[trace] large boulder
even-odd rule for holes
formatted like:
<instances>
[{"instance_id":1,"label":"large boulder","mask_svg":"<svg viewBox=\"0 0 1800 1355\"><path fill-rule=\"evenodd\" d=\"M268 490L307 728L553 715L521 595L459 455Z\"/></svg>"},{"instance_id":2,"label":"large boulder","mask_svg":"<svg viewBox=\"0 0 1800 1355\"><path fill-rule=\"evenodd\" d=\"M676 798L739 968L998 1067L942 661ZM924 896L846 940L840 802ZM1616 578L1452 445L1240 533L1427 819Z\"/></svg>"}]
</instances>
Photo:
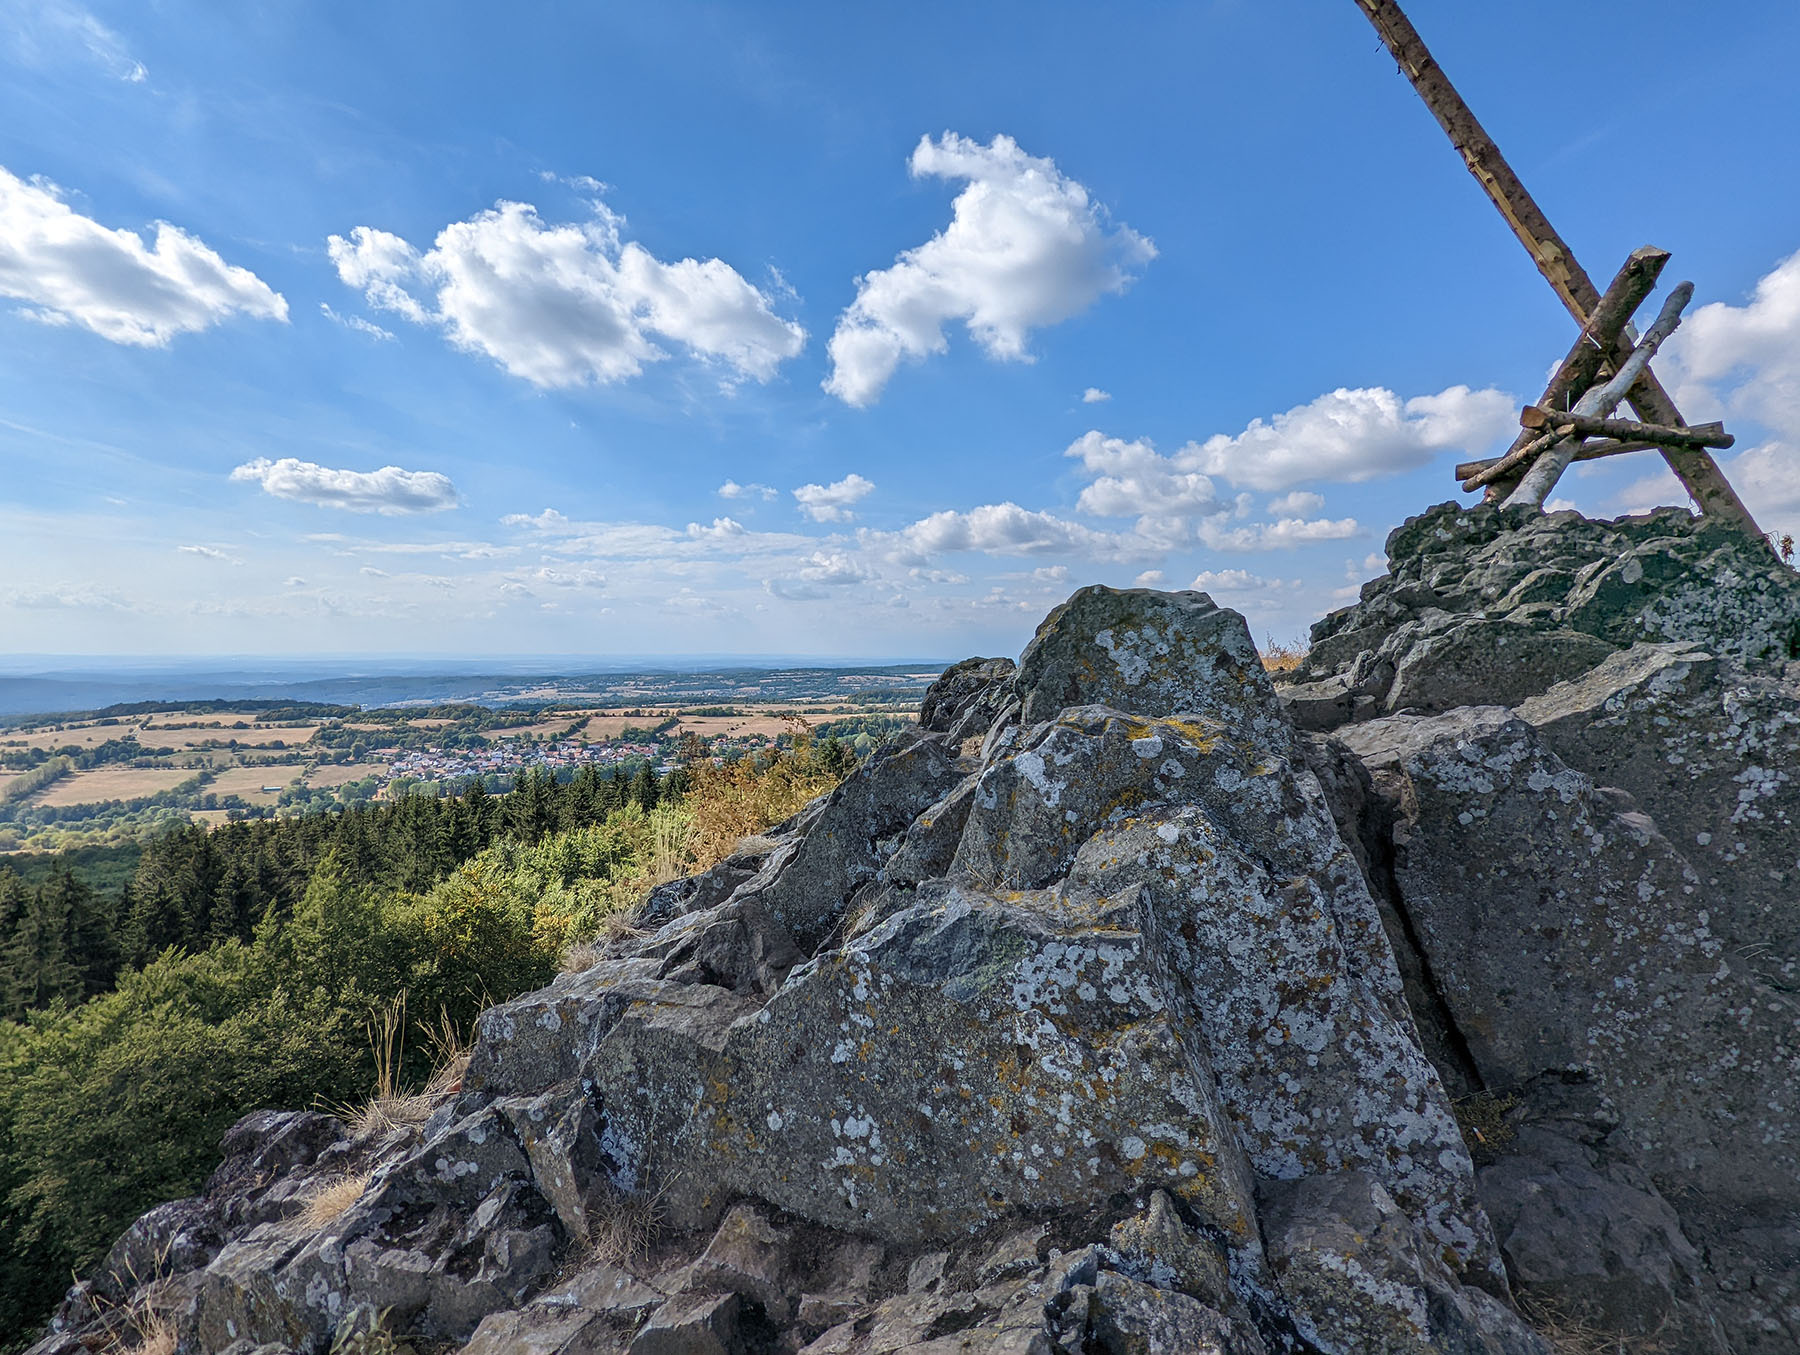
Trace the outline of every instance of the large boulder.
<instances>
[{"instance_id":1,"label":"large boulder","mask_svg":"<svg viewBox=\"0 0 1800 1355\"><path fill-rule=\"evenodd\" d=\"M1710 927L1743 962L1785 991L1800 990L1800 766L1800 664L1749 667L1696 646L1642 644L1613 655L1586 674L1520 704L1518 711L1561 760L1599 783L1626 790L1699 874Z\"/></svg>"},{"instance_id":2,"label":"large boulder","mask_svg":"<svg viewBox=\"0 0 1800 1355\"><path fill-rule=\"evenodd\" d=\"M1587 519L1574 512L1551 513L1444 503L1408 520L1387 538L1388 573L1363 585L1359 601L1314 623L1308 656L1282 683L1303 726L1319 730L1399 711L1429 714L1473 704L1514 705L1590 668L1613 652L1639 643L1692 643L1752 668L1774 668L1800 656L1800 576L1780 563L1766 542L1719 521L1671 509L1608 521Z\"/></svg>"},{"instance_id":3,"label":"large boulder","mask_svg":"<svg viewBox=\"0 0 1800 1355\"><path fill-rule=\"evenodd\" d=\"M1756 947L1728 944L1713 922L1731 909L1631 795L1596 783L1558 758L1537 730L1505 708L1475 706L1435 717L1390 717L1341 730L1397 806L1393 870L1410 930L1486 1088L1505 1092L1557 1074L1590 1078L1616 1124L1608 1139L1621 1159L1638 1164L1678 1213L1684 1234L1708 1256L1710 1298L1735 1349L1771 1351L1800 1344L1800 1135L1792 1092L1800 1082L1800 1003L1759 968Z\"/></svg>"}]
</instances>

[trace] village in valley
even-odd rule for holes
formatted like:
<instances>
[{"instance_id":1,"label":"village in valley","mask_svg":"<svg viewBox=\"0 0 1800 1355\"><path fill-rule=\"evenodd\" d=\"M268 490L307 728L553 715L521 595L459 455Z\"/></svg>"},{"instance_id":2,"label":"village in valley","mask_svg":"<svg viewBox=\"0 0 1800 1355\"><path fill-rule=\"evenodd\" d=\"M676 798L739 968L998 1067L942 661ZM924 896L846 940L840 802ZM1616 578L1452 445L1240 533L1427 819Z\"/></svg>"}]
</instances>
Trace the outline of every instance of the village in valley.
<instances>
[{"instance_id":1,"label":"village in valley","mask_svg":"<svg viewBox=\"0 0 1800 1355\"><path fill-rule=\"evenodd\" d=\"M926 668L804 669L702 674L634 674L602 681L544 679L500 685L471 699L450 702L404 697L401 683L385 705L269 700L142 701L77 712L0 717L0 853L124 846L178 823L289 816L410 794L451 795L478 779L490 791L505 793L522 774L540 766L565 782L590 765L606 776L632 777L643 766L662 777L696 755L725 761L804 738L837 738L858 756L913 720L919 697L938 670Z\"/></svg>"}]
</instances>

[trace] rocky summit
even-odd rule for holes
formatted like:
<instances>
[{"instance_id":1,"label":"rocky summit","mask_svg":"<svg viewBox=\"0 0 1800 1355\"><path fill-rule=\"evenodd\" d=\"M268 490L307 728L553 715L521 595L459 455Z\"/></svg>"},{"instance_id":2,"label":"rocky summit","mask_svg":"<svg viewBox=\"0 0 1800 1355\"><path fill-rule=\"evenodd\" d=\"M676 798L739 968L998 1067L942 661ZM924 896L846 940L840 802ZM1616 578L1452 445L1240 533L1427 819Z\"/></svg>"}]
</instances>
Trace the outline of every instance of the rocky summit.
<instances>
[{"instance_id":1,"label":"rocky summit","mask_svg":"<svg viewBox=\"0 0 1800 1355\"><path fill-rule=\"evenodd\" d=\"M423 1123L362 1132L313 1112L259 1113L233 1127L206 1193L147 1213L66 1301L35 1355L105 1349L126 1309L163 1314L182 1353L398 1349L549 1355L877 1355L886 1352L1544 1355L1601 1337L1640 1351L1788 1352L1800 1347L1800 889L1800 580L1757 543L1672 512L1606 523L1443 506L1389 538L1390 573L1317 628L1305 669L1273 684L1240 617L1200 594L1085 588L1048 616L1020 660L974 659L948 670L926 698L917 730L888 741L834 791L706 873L661 888L586 969L485 1013L464 1081ZM308 1203L343 1181L354 1199L328 1217Z\"/></svg>"}]
</instances>

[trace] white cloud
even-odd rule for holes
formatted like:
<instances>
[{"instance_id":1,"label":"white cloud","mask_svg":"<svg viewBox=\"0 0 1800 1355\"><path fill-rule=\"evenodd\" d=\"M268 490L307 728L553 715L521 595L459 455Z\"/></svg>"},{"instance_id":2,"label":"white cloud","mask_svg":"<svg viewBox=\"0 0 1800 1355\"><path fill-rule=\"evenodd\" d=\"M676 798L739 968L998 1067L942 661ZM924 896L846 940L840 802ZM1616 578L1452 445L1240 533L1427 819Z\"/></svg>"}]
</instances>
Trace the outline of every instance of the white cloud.
<instances>
[{"instance_id":1,"label":"white cloud","mask_svg":"<svg viewBox=\"0 0 1800 1355\"><path fill-rule=\"evenodd\" d=\"M933 176L967 184L955 197L951 224L926 243L901 253L892 266L859 277L856 298L842 315L828 347L833 368L823 388L854 407L872 405L902 360L918 361L946 350L945 323L960 320L991 358L1026 361L1030 331L1072 318L1107 294L1123 290L1156 252L1150 241L1124 225L1113 227L1082 185L1064 176L1050 159L1029 156L1008 136L997 136L986 146L947 131L938 140L923 137L908 162L913 177Z\"/></svg>"},{"instance_id":2,"label":"white cloud","mask_svg":"<svg viewBox=\"0 0 1800 1355\"><path fill-rule=\"evenodd\" d=\"M1723 461L1723 469L1765 531L1800 531L1800 252L1786 257L1759 280L1748 303L1742 306L1714 302L1694 311L1663 350L1664 375L1670 378L1683 411L1693 422L1723 415L1759 425L1774 436ZM1622 496L1631 508L1646 507L1652 502L1683 504L1687 497L1666 470L1633 483Z\"/></svg>"},{"instance_id":3,"label":"white cloud","mask_svg":"<svg viewBox=\"0 0 1800 1355\"><path fill-rule=\"evenodd\" d=\"M623 219L597 202L591 221L549 226L530 204L501 201L493 209L444 227L430 250L422 254L398 236L364 226L328 239L328 251L343 282L362 291L369 303L417 323L440 325L455 346L491 357L509 372L545 389L621 381L666 356L654 338L672 340L702 359L721 361L738 376L768 382L781 362L800 353L806 336L800 325L775 315L769 298L720 259L659 261L639 244L622 240Z\"/></svg>"},{"instance_id":4,"label":"white cloud","mask_svg":"<svg viewBox=\"0 0 1800 1355\"><path fill-rule=\"evenodd\" d=\"M1095 387L1087 387L1083 393L1082 402L1088 404L1099 403L1109 401L1112 397L1109 392Z\"/></svg>"},{"instance_id":5,"label":"white cloud","mask_svg":"<svg viewBox=\"0 0 1800 1355\"><path fill-rule=\"evenodd\" d=\"M320 302L320 312L324 317L344 327L380 341L391 341L396 337L392 332L359 316L346 316L335 311L328 303Z\"/></svg>"},{"instance_id":6,"label":"white cloud","mask_svg":"<svg viewBox=\"0 0 1800 1355\"><path fill-rule=\"evenodd\" d=\"M1144 514L1162 516L1206 515L1222 511L1211 478L1192 468L1192 458L1185 451L1170 459L1157 454L1149 440L1126 441L1090 431L1070 445L1063 454L1080 460L1084 469L1098 477L1080 493L1078 508L1098 516L1117 517Z\"/></svg>"},{"instance_id":7,"label":"white cloud","mask_svg":"<svg viewBox=\"0 0 1800 1355\"><path fill-rule=\"evenodd\" d=\"M286 300L246 269L230 265L197 238L166 222L156 222L154 244L148 247L136 232L110 229L68 207L58 186L40 179L26 182L0 167L0 295L26 301L30 318L57 325L77 324L115 343L162 347L178 334L204 330L236 314L285 322L288 314Z\"/></svg>"},{"instance_id":8,"label":"white cloud","mask_svg":"<svg viewBox=\"0 0 1800 1355\"><path fill-rule=\"evenodd\" d=\"M874 490L875 484L855 472L830 485L806 484L792 491L802 513L816 522L849 522L856 516L851 510L854 505Z\"/></svg>"},{"instance_id":9,"label":"white cloud","mask_svg":"<svg viewBox=\"0 0 1800 1355\"><path fill-rule=\"evenodd\" d=\"M1459 384L1434 395L1420 396L1404 401L1387 388L1338 389L1264 421L1256 418L1238 435L1217 435L1182 449L1174 459L1183 466L1224 477L1230 484L1268 491L1283 490L1308 481L1360 481L1417 468L1444 451L1481 451L1516 424L1518 400L1496 389L1473 391Z\"/></svg>"},{"instance_id":10,"label":"white cloud","mask_svg":"<svg viewBox=\"0 0 1800 1355\"><path fill-rule=\"evenodd\" d=\"M996 505L983 505L964 512L945 509L907 527L898 535L898 557L902 562L924 564L943 553L968 551L1001 556L1064 554L1111 561L1156 554L1159 548L1138 538L1099 531L1006 501Z\"/></svg>"},{"instance_id":11,"label":"white cloud","mask_svg":"<svg viewBox=\"0 0 1800 1355\"><path fill-rule=\"evenodd\" d=\"M759 496L767 502L777 497L778 491L772 487L756 483L742 484L728 479L716 491L719 496L728 499L738 499Z\"/></svg>"},{"instance_id":12,"label":"white cloud","mask_svg":"<svg viewBox=\"0 0 1800 1355\"><path fill-rule=\"evenodd\" d=\"M1140 573L1134 580L1134 586L1146 588L1159 588L1166 580L1166 576L1164 571L1160 569L1152 569Z\"/></svg>"},{"instance_id":13,"label":"white cloud","mask_svg":"<svg viewBox=\"0 0 1800 1355\"><path fill-rule=\"evenodd\" d=\"M231 558L226 552L214 547L197 544L185 544L177 546L178 552L215 560L226 561Z\"/></svg>"},{"instance_id":14,"label":"white cloud","mask_svg":"<svg viewBox=\"0 0 1800 1355\"><path fill-rule=\"evenodd\" d=\"M1286 495L1271 500L1266 508L1268 512L1274 515L1286 517L1301 516L1316 513L1324 507L1325 500L1322 495L1307 491L1294 491Z\"/></svg>"},{"instance_id":15,"label":"white cloud","mask_svg":"<svg viewBox=\"0 0 1800 1355\"><path fill-rule=\"evenodd\" d=\"M257 458L232 470L231 481L258 483L265 492L281 498L355 512L394 515L440 511L457 506L456 488L446 476L432 471L409 471L391 465L371 472L334 469L292 458Z\"/></svg>"},{"instance_id":16,"label":"white cloud","mask_svg":"<svg viewBox=\"0 0 1800 1355\"><path fill-rule=\"evenodd\" d=\"M1197 575L1189 586L1193 589L1211 593L1232 594L1274 594L1296 590L1302 586L1300 581L1265 578L1241 569L1227 569L1220 571L1203 571Z\"/></svg>"},{"instance_id":17,"label":"white cloud","mask_svg":"<svg viewBox=\"0 0 1800 1355\"><path fill-rule=\"evenodd\" d=\"M1211 549L1230 552L1247 552L1289 548L1324 541L1348 539L1360 535L1363 530L1355 518L1309 520L1297 518L1285 518L1277 521L1227 529L1211 521L1203 521L1199 527L1199 538Z\"/></svg>"}]
</instances>

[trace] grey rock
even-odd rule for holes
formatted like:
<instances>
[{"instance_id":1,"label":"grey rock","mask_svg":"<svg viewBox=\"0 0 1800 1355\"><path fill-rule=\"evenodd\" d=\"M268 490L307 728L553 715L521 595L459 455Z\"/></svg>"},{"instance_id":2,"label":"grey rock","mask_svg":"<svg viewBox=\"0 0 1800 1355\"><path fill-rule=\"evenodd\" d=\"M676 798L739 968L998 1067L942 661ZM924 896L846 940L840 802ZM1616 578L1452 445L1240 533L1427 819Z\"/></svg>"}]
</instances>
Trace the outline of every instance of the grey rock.
<instances>
[{"instance_id":1,"label":"grey rock","mask_svg":"<svg viewBox=\"0 0 1800 1355\"><path fill-rule=\"evenodd\" d=\"M1610 642L1566 627L1538 627L1518 618L1448 617L1443 625L1425 625L1397 663L1384 703L1388 711L1412 710L1421 713L1437 713L1468 702L1472 692L1489 704L1512 704L1592 668L1617 650Z\"/></svg>"},{"instance_id":2,"label":"grey rock","mask_svg":"<svg viewBox=\"0 0 1800 1355\"><path fill-rule=\"evenodd\" d=\"M765 907L805 954L811 954L842 920L845 903L857 887L873 879L907 827L964 778L956 759L956 749L945 736L910 732L884 742L840 787L830 793L812 826L788 854L777 852L762 876L740 887L740 893L756 891Z\"/></svg>"},{"instance_id":3,"label":"grey rock","mask_svg":"<svg viewBox=\"0 0 1800 1355\"><path fill-rule=\"evenodd\" d=\"M1271 684L1243 619L1238 613L1217 607L1206 593L1115 589L1093 586L1079 590L1045 618L1021 657L1015 683L1022 704L1021 719L1026 726L1054 719L1068 707L1101 705L1129 714L1159 717L1201 712L1239 737L1280 749L1292 735L1274 700Z\"/></svg>"},{"instance_id":4,"label":"grey rock","mask_svg":"<svg viewBox=\"0 0 1800 1355\"><path fill-rule=\"evenodd\" d=\"M1792 906L1800 885L1800 666L1750 668L1693 646L1643 644L1617 654L1579 679L1558 685L1517 708L1560 759L1597 782L1626 790L1699 873L1712 930L1765 980L1787 991L1800 990L1800 910Z\"/></svg>"},{"instance_id":5,"label":"grey rock","mask_svg":"<svg viewBox=\"0 0 1800 1355\"><path fill-rule=\"evenodd\" d=\"M971 658L951 666L934 681L922 701L918 721L920 729L949 735L953 745L986 735L1011 697L1011 680L1017 669L1012 660L1003 658Z\"/></svg>"},{"instance_id":6,"label":"grey rock","mask_svg":"<svg viewBox=\"0 0 1800 1355\"><path fill-rule=\"evenodd\" d=\"M1705 1255L1717 1313L1734 1348L1769 1351L1800 1338L1800 1291L1786 1266L1800 1209L1800 1132L1790 1102L1800 1071L1800 1006L1713 930L1711 899L1703 879L1629 795L1601 787L1560 760L1532 727L1501 708L1469 708L1427 719L1391 718L1341 730L1402 810L1395 832L1395 873L1413 931L1487 1087L1508 1088L1566 1068L1589 1075L1618 1122L1613 1135L1678 1211L1683 1231Z\"/></svg>"},{"instance_id":7,"label":"grey rock","mask_svg":"<svg viewBox=\"0 0 1800 1355\"><path fill-rule=\"evenodd\" d=\"M1410 519L1387 538L1388 573L1364 585L1358 602L1315 623L1310 650L1301 668L1283 681L1304 728L1317 729L1408 708L1430 713L1470 704L1515 704L1577 674L1580 665L1636 643L1692 642L1752 667L1769 668L1800 656L1800 576L1781 565L1765 542L1719 522L1672 509L1609 521L1592 521L1573 513L1541 514L1448 502Z\"/></svg>"},{"instance_id":8,"label":"grey rock","mask_svg":"<svg viewBox=\"0 0 1800 1355\"><path fill-rule=\"evenodd\" d=\"M1459 1287L1430 1242L1421 1236L1390 1194L1367 1173L1347 1171L1266 1185L1262 1218L1270 1264L1302 1336L1325 1355L1422 1355L1426 1352L1481 1352L1485 1355L1550 1355L1550 1347L1504 1305L1480 1302L1479 1293Z\"/></svg>"},{"instance_id":9,"label":"grey rock","mask_svg":"<svg viewBox=\"0 0 1800 1355\"><path fill-rule=\"evenodd\" d=\"M1477 1186L1491 1216L1512 1280L1531 1301L1584 1324L1637 1340L1654 1340L1681 1351L1722 1352L1729 1350L1701 1285L1702 1259L1681 1230L1678 1215L1644 1171L1626 1162L1604 1162L1596 1149L1547 1125L1527 1124L1496 1161L1480 1170Z\"/></svg>"},{"instance_id":10,"label":"grey rock","mask_svg":"<svg viewBox=\"0 0 1800 1355\"><path fill-rule=\"evenodd\" d=\"M1114 1355L1262 1355L1265 1347L1252 1328L1233 1321L1187 1294L1164 1290L1109 1270L1099 1275L1089 1303L1087 1346Z\"/></svg>"},{"instance_id":11,"label":"grey rock","mask_svg":"<svg viewBox=\"0 0 1800 1355\"><path fill-rule=\"evenodd\" d=\"M738 1355L741 1350L738 1335L741 1301L734 1293L722 1295L687 1295L672 1299L654 1311L629 1346L630 1355Z\"/></svg>"}]
</instances>

